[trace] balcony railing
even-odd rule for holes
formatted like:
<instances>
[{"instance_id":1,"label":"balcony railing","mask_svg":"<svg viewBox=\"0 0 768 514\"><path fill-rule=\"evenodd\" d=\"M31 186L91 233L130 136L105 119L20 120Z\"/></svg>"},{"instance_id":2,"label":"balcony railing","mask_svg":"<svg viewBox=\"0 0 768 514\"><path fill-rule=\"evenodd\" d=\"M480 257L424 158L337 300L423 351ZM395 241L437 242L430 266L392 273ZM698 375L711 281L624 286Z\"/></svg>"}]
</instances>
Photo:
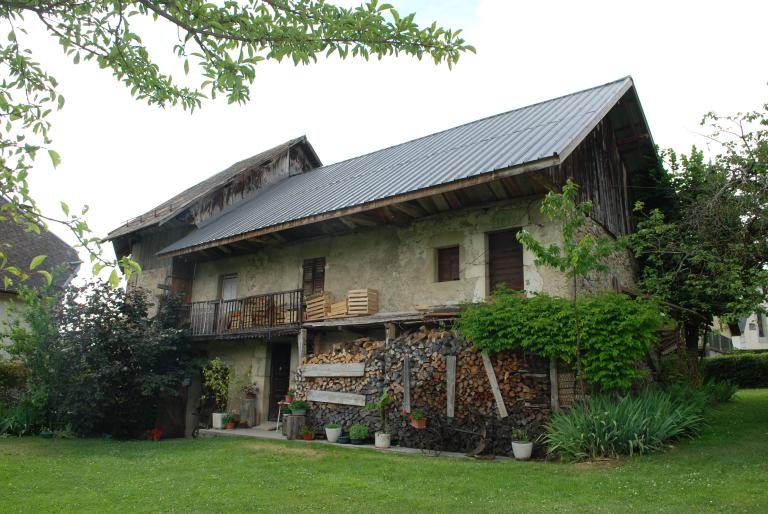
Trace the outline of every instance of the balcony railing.
<instances>
[{"instance_id":1,"label":"balcony railing","mask_svg":"<svg viewBox=\"0 0 768 514\"><path fill-rule=\"evenodd\" d=\"M235 300L222 300L195 302L188 304L190 329L192 336L232 337L245 336L252 334L271 334L300 327L304 316L304 297L302 289L257 295Z\"/></svg>"}]
</instances>

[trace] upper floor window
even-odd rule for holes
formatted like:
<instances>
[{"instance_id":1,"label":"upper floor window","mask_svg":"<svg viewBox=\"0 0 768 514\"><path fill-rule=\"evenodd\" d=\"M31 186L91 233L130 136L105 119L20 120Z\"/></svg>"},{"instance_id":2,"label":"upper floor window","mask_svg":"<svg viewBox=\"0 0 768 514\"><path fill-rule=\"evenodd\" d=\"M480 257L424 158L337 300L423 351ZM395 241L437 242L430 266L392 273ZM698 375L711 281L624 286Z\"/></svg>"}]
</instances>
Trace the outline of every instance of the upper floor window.
<instances>
[{"instance_id":1,"label":"upper floor window","mask_svg":"<svg viewBox=\"0 0 768 514\"><path fill-rule=\"evenodd\" d=\"M437 282L455 281L460 279L459 253L459 249L458 245L453 247L443 248L437 249Z\"/></svg>"},{"instance_id":2,"label":"upper floor window","mask_svg":"<svg viewBox=\"0 0 768 514\"><path fill-rule=\"evenodd\" d=\"M229 274L221 277L220 282L220 299L224 301L233 300L237 299L238 281L239 283L238 274Z\"/></svg>"},{"instance_id":3,"label":"upper floor window","mask_svg":"<svg viewBox=\"0 0 768 514\"><path fill-rule=\"evenodd\" d=\"M303 265L303 284L304 294L308 296L312 294L324 291L325 257L318 257L320 258L305 259Z\"/></svg>"}]
</instances>

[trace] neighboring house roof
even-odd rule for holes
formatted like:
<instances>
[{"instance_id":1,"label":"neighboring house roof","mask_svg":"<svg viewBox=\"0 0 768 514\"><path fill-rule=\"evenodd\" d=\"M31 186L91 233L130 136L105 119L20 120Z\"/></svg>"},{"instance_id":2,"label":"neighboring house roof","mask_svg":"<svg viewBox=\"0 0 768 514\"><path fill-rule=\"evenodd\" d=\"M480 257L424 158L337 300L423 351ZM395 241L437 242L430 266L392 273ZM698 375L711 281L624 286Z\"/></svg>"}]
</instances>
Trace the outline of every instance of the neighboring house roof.
<instances>
[{"instance_id":1,"label":"neighboring house roof","mask_svg":"<svg viewBox=\"0 0 768 514\"><path fill-rule=\"evenodd\" d=\"M34 271L43 270L50 272L62 264L66 269L62 275L57 277L56 285L63 286L77 273L81 263L77 251L50 231L41 230L41 235L26 231L25 227L10 220L2 220L0 224L0 239L3 245L2 250L8 258L8 265L15 266L31 276L23 285L30 287L36 287L45 284L44 276L29 270L29 265L34 258L39 255L47 255L46 260ZM0 270L0 291L13 292L17 291L20 284L17 277L6 272ZM2 276L9 276L15 283L6 289Z\"/></svg>"},{"instance_id":2,"label":"neighboring house roof","mask_svg":"<svg viewBox=\"0 0 768 514\"><path fill-rule=\"evenodd\" d=\"M289 222L365 204L494 172L554 158L565 159L634 84L630 76L610 83L476 121L358 157L319 168L278 182L204 223L184 237L158 252L164 254L182 251L193 251L196 247Z\"/></svg>"},{"instance_id":3,"label":"neighboring house roof","mask_svg":"<svg viewBox=\"0 0 768 514\"><path fill-rule=\"evenodd\" d=\"M274 147L266 151L236 163L228 168L189 188L145 213L130 220L120 227L109 233L105 240L111 240L156 224L161 224L173 218L189 207L197 200L248 171L259 167L278 157L296 145L303 143L319 167L321 163L305 136L301 136Z\"/></svg>"}]
</instances>

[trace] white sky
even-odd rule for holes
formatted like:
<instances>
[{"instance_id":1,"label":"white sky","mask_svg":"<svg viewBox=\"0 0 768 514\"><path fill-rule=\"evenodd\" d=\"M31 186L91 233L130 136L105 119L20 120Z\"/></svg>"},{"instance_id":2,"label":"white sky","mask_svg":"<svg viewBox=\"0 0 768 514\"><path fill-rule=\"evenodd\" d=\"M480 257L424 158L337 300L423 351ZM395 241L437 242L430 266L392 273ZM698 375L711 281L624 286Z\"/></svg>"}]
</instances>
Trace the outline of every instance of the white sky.
<instances>
[{"instance_id":1,"label":"white sky","mask_svg":"<svg viewBox=\"0 0 768 514\"><path fill-rule=\"evenodd\" d=\"M56 170L42 157L31 178L33 194L48 212L59 214L59 200L66 200L73 209L90 204L89 223L96 234L104 235L128 219L146 211L175 194L238 161L305 133L325 165L473 120L632 75L657 145L684 150L707 143L698 135L701 116L710 109L722 113L758 109L768 98L763 26L768 15L768 1L654 1L636 2L475 0L389 0L402 12L417 11L416 21L425 25L436 19L443 26L463 28L466 40L478 48L477 55L465 55L454 70L406 57L367 62L334 59L298 69L288 62L260 65L249 105L229 107L222 98L191 115L179 109L151 108L131 98L128 89L91 63L72 65L51 40L32 33L29 38L41 63L58 78L67 106L52 117L54 145L64 160ZM51 229L71 243L73 239L66 231L53 225ZM177 67L168 44L165 57Z\"/></svg>"}]
</instances>

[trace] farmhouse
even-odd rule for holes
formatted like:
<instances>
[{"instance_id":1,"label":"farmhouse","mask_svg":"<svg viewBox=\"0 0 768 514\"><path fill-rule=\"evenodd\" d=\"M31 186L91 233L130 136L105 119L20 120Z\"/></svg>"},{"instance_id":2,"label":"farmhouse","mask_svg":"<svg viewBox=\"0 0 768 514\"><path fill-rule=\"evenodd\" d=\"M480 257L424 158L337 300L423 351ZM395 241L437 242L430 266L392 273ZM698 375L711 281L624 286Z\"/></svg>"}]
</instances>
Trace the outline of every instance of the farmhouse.
<instances>
[{"instance_id":1,"label":"farmhouse","mask_svg":"<svg viewBox=\"0 0 768 514\"><path fill-rule=\"evenodd\" d=\"M360 415L359 405L377 398L385 388L393 391L404 408L422 406L459 419L474 410L492 410L499 419L514 418L516 423L534 423L544 418L554 399L567 393L568 372L548 363L529 356L499 354L487 360L446 330L464 302L484 299L499 283L518 290L568 295L573 285L559 272L537 265L514 236L523 227L545 243L559 242L559 226L539 214L540 203L546 192L558 190L569 177L579 184L581 197L593 201L592 232L621 236L632 230L633 188L647 181L647 170L657 165L653 144L632 79L627 78L476 121L335 164L324 165L305 137L294 139L234 165L126 223L109 234L118 256L131 255L144 269L131 283L159 295L166 291L183 293L192 335L210 356L219 356L233 365L237 379L258 387L255 420L277 419L278 402L290 387L311 401L313 415L348 423ZM583 286L597 290L632 286L633 270L629 254L614 257L609 273L593 276Z\"/></svg>"}]
</instances>

